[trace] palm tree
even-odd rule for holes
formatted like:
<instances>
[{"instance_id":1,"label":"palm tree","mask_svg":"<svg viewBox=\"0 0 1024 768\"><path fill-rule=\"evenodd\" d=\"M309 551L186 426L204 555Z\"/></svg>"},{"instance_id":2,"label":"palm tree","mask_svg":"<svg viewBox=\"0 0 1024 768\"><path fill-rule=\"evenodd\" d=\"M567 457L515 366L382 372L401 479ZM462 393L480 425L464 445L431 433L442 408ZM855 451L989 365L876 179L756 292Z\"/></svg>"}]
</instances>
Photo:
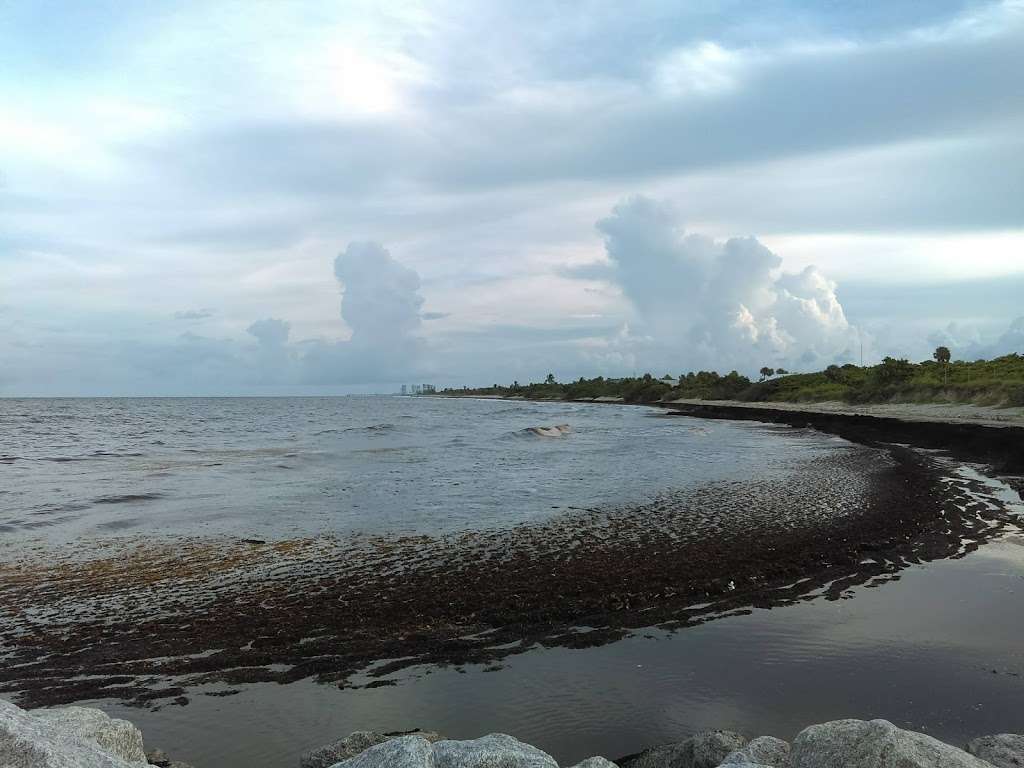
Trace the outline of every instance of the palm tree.
<instances>
[{"instance_id":1,"label":"palm tree","mask_svg":"<svg viewBox=\"0 0 1024 768\"><path fill-rule=\"evenodd\" d=\"M761 381L764 381L775 373L774 369L767 367L762 367L759 371L761 375Z\"/></svg>"},{"instance_id":2,"label":"palm tree","mask_svg":"<svg viewBox=\"0 0 1024 768\"><path fill-rule=\"evenodd\" d=\"M551 385L556 383L556 381L555 377L553 373L549 373L546 378L545 381L546 384Z\"/></svg>"},{"instance_id":3,"label":"palm tree","mask_svg":"<svg viewBox=\"0 0 1024 768\"><path fill-rule=\"evenodd\" d=\"M948 383L948 367L951 357L951 353L948 347L944 346L938 346L933 354L933 358L943 366L943 373L944 385Z\"/></svg>"}]
</instances>

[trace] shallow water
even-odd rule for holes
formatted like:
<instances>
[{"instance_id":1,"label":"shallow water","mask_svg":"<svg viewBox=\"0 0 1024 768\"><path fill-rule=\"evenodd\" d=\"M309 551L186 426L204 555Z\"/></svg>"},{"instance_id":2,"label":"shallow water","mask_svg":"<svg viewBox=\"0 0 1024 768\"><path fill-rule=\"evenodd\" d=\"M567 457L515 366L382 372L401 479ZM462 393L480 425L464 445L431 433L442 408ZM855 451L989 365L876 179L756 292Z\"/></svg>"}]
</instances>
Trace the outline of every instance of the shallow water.
<instances>
[{"instance_id":1,"label":"shallow water","mask_svg":"<svg viewBox=\"0 0 1024 768\"><path fill-rule=\"evenodd\" d=\"M0 400L0 562L35 546L87 551L87 543L115 545L124 537L229 536L272 540L327 533L449 533L494 530L551 519L574 507L605 509L646 504L752 480L792 482L795 469L822 457L855 455L884 462L884 453L812 431L667 417L656 409L575 404L398 398L286 398L278 399L86 400ZM191 689L188 706L164 706L158 713L102 701L101 708L140 724L149 742L200 768L279 768L297 763L300 752L358 729L432 728L461 739L501 730L545 748L566 764L595 753L615 757L710 726L790 738L805 724L840 717L882 717L956 743L985 732L1019 731L1024 692L1024 538L1014 532L960 559L913 566L885 585L854 587L838 602L821 599L724 618L674 633L653 629L602 647L541 649L505 659L500 669L419 667L394 674L395 686L344 690L311 682L243 685L233 697L206 696L224 686ZM969 467L949 465L950 486L970 483L976 500L1024 511L1012 492ZM841 472L824 485L848 501L859 492L858 477ZM833 505L830 493L807 503Z\"/></svg>"},{"instance_id":2,"label":"shallow water","mask_svg":"<svg viewBox=\"0 0 1024 768\"><path fill-rule=\"evenodd\" d=\"M258 684L226 699L193 694L187 707L166 707L157 713L100 703L109 712L139 723L150 742L198 766L266 768L297 765L300 752L360 729L434 728L454 738L470 738L494 731L509 732L550 752L565 765L595 753L614 758L706 728L733 728L749 735L772 734L789 740L806 724L845 717L883 718L958 745L980 734L1021 731L1024 683L1024 538L1011 537L988 545L963 559L940 561L905 570L899 580L877 588L855 587L852 599L812 602L721 619L671 634L655 629L607 646L581 650L540 650L509 659L501 670L418 669L398 674L399 686L363 690L343 690L306 681L290 685Z\"/></svg>"},{"instance_id":3,"label":"shallow water","mask_svg":"<svg viewBox=\"0 0 1024 768\"><path fill-rule=\"evenodd\" d=\"M226 534L267 539L356 531L438 533L503 527L546 518L565 508L641 503L659 494L716 481L779 474L796 461L856 447L813 431L779 443L767 428L722 422L680 422L657 409L599 405L386 397L301 398L0 400L0 533L7 542L40 537L52 541L136 534Z\"/></svg>"}]
</instances>

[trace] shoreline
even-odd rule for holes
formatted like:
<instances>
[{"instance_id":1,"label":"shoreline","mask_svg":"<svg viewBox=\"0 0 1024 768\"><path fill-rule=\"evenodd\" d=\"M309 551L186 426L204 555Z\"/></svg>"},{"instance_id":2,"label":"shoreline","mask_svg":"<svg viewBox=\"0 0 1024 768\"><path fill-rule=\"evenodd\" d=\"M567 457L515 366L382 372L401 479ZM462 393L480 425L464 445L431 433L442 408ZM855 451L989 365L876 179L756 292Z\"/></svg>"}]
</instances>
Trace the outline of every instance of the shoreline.
<instances>
[{"instance_id":1,"label":"shoreline","mask_svg":"<svg viewBox=\"0 0 1024 768\"><path fill-rule=\"evenodd\" d=\"M814 428L863 445L907 444L916 448L940 451L958 460L989 465L996 473L1014 475L1024 473L1024 426L1002 425L973 420L950 421L933 418L914 418L911 414L886 416L863 413L789 408L722 401L677 401L664 404L670 413L700 418L754 421L764 423L784 424L799 428Z\"/></svg>"},{"instance_id":2,"label":"shoreline","mask_svg":"<svg viewBox=\"0 0 1024 768\"><path fill-rule=\"evenodd\" d=\"M853 586L895 578L909 564L963 556L1006 529L1009 517L972 498L967 482L952 494L929 457L894 445L885 449L859 448L794 467L786 482L749 480L616 510L576 510L541 524L450 537L390 536L255 543L177 542L165 549L149 545L102 560L8 568L0 594L14 617L0 624L0 641L11 649L7 668L0 670L0 691L34 707L109 697L142 707L186 705L193 686L219 684L231 696L237 685L262 682L288 683L309 677L345 688L360 672L372 679L361 688L395 684L387 675L412 666L479 664L500 667L503 659L538 647L582 648L611 643L647 626L676 629L745 611L818 598L838 600Z\"/></svg>"}]
</instances>

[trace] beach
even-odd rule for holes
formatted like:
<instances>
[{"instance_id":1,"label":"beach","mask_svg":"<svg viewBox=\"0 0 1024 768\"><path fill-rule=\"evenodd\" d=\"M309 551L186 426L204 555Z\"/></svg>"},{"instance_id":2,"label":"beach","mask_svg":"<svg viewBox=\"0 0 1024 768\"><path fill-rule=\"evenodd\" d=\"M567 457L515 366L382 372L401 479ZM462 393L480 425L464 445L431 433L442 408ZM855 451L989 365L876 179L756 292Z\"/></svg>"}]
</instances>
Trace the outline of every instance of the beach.
<instances>
[{"instance_id":1,"label":"beach","mask_svg":"<svg viewBox=\"0 0 1024 768\"><path fill-rule=\"evenodd\" d=\"M908 572L967 558L991 545L1014 548L1019 510L1007 485L946 457L897 445L858 444L812 430L677 417L649 409L527 404L532 411L504 415L512 423L543 421L502 439L497 453L523 451L524 461L576 451L601 426L600 443L617 431L641 429L642 441L683 436L696 458L716 455L715 440L740 439L740 451L775 448L759 472L742 469L686 485L682 477L643 500L556 510L506 525L459 524L448 532L335 530L303 535L182 534L86 536L70 547L37 539L32 547L5 548L0 574L4 610L0 632L7 664L0 676L0 693L31 707L94 701L140 713L148 729L179 722L171 740L182 740L211 706L232 723L244 711L276 709L283 702L332 700L372 702L419 686L442 670L468 673L485 691L504 675L522 675L520 661L630 647L644 666L645 638L666 638L670 648L703 626L740 627L763 613L863 600L865 594L892 589ZM473 414L495 413L509 404L447 402L436 408L481 408ZM395 431L378 428L356 444L386 447ZM527 711L547 707L542 697L506 716L514 723L530 722ZM994 668L1018 669L1009 648L993 651ZM434 722L390 722L389 728L434 727ZM577 423L564 431L552 428L563 416ZM775 634L769 651L794 640ZM502 711L498 699L484 698L482 707ZM126 510L147 503L138 499L120 502ZM469 724L448 721L455 733Z\"/></svg>"}]
</instances>

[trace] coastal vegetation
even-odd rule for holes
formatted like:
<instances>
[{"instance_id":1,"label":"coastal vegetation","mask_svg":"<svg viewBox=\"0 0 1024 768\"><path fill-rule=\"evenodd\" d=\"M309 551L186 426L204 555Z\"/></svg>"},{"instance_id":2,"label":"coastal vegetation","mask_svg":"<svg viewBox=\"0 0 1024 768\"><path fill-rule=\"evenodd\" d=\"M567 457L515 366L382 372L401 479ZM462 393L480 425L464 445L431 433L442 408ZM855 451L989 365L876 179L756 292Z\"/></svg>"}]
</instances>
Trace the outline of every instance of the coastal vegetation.
<instances>
[{"instance_id":1,"label":"coastal vegetation","mask_svg":"<svg viewBox=\"0 0 1024 768\"><path fill-rule=\"evenodd\" d=\"M966 361L953 359L948 347L938 347L931 359L915 363L899 358L887 357L874 366L832 365L817 372L793 373L765 366L760 369L760 380L754 381L734 370L723 375L713 371L692 372L677 376L667 375L658 378L649 373L634 377L580 379L561 383L550 373L542 383L499 385L483 388L445 389L442 394L512 397L531 399L577 400L613 399L628 402L663 402L686 399L717 400L736 400L752 402L808 402L841 401L852 403L906 402L911 403L952 402L996 406L1024 406L1024 357L1016 353L989 360Z\"/></svg>"}]
</instances>

